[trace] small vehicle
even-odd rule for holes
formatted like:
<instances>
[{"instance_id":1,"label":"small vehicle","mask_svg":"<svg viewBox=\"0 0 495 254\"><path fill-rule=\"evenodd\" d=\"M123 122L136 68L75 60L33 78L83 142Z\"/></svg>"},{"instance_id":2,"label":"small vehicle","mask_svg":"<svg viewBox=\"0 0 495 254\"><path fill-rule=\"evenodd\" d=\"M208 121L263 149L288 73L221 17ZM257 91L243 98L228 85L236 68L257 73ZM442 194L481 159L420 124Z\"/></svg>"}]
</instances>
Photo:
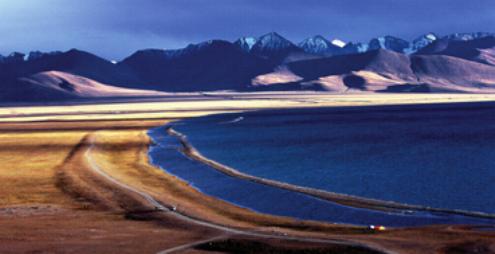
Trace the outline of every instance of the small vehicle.
<instances>
[{"instance_id":1,"label":"small vehicle","mask_svg":"<svg viewBox=\"0 0 495 254\"><path fill-rule=\"evenodd\" d=\"M375 231L385 231L386 229L386 227L381 225L370 225L368 228Z\"/></svg>"}]
</instances>

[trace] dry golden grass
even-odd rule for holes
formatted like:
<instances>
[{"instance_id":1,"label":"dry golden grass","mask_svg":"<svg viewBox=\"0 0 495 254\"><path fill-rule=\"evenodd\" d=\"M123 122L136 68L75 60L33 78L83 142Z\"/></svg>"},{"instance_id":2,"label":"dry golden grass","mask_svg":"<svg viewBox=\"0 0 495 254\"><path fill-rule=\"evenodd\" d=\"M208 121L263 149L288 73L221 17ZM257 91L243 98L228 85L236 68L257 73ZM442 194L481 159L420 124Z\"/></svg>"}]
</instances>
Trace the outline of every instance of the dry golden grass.
<instances>
[{"instance_id":1,"label":"dry golden grass","mask_svg":"<svg viewBox=\"0 0 495 254\"><path fill-rule=\"evenodd\" d=\"M102 168L113 177L132 186L141 188L163 199L164 203L177 205L182 209L189 209L192 216L234 226L254 227L255 222L249 222L250 215L263 219L264 223L275 224L278 220L269 216L256 214L224 203L193 190L186 184L156 168L149 165L146 153L149 140L145 134L145 129L165 123L162 121L101 121L99 122L56 122L0 124L0 129L5 130L0 136L0 159L3 163L0 169L0 179L3 183L0 187L0 253L16 253L40 250L51 252L66 251L84 253L88 250L93 253L109 253L122 251L115 246L126 247L124 252L135 253L139 250L148 253L213 236L218 233L206 228L201 228L167 216L161 216L158 222L127 221L126 216L133 213L151 209L142 203L140 199L131 193L123 192L88 169L85 153L90 145L87 136L94 135L96 147L91 154ZM148 248L142 248L142 241L153 242ZM113 241L122 242L126 244L117 244Z\"/></svg>"},{"instance_id":2,"label":"dry golden grass","mask_svg":"<svg viewBox=\"0 0 495 254\"><path fill-rule=\"evenodd\" d=\"M54 169L63 162L72 147L78 143L80 139L84 136L84 132L77 132L65 133L30 133L0 134L0 161L2 162L0 168L0 178L3 182L0 186L0 192L3 196L0 200L0 206L11 205L17 205L37 203L42 204L67 204L70 200L58 190L54 183Z\"/></svg>"},{"instance_id":3,"label":"dry golden grass","mask_svg":"<svg viewBox=\"0 0 495 254\"><path fill-rule=\"evenodd\" d=\"M34 203L43 204L66 204L74 202L60 191L54 183L56 170L63 162L72 150L84 136L96 129L106 129L125 128L129 129L144 128L161 124L164 121L112 122L75 122L27 123L0 124L0 178L3 182L0 186L0 206L30 204Z\"/></svg>"},{"instance_id":4,"label":"dry golden grass","mask_svg":"<svg viewBox=\"0 0 495 254\"><path fill-rule=\"evenodd\" d=\"M79 191L80 199L68 194L66 188L71 186L61 186L59 171L71 158L75 158L73 153L85 136L92 132L93 128L110 129L124 126L130 129L142 129L162 123L164 121L130 122L109 122L91 123L89 129L84 131L87 122L66 123L61 126L57 123L38 123L21 126L4 124L0 127L10 131L0 134L0 183L0 253L24 253L28 252L55 253L151 253L200 239L209 235L208 231L188 230L178 226L172 227L159 226L155 223L127 220L120 209L105 209L89 202L88 197L84 197L85 191L101 190L105 186L103 182L94 182L82 181L88 174L79 174L70 180L76 180L76 186L85 186L82 190L72 190ZM84 165L74 164L75 168L80 170ZM112 202L113 194L109 190L110 198Z\"/></svg>"}]
</instances>

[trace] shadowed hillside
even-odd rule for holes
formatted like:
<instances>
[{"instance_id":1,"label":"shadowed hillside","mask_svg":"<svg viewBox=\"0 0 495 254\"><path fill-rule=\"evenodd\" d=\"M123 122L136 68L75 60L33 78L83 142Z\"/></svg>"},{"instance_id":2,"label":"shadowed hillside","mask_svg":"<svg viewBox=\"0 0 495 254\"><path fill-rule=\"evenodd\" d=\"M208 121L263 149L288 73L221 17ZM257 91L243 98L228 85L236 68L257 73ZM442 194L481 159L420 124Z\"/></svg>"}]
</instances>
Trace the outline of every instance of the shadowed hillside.
<instances>
[{"instance_id":1,"label":"shadowed hillside","mask_svg":"<svg viewBox=\"0 0 495 254\"><path fill-rule=\"evenodd\" d=\"M214 40L195 45L191 45L181 50L145 50L139 51L122 61L118 66L131 69L139 78L139 87L170 91L204 91L230 89L238 90L247 87L250 83L252 77L264 72L268 72L271 68L267 61L245 52L230 42Z\"/></svg>"}]
</instances>

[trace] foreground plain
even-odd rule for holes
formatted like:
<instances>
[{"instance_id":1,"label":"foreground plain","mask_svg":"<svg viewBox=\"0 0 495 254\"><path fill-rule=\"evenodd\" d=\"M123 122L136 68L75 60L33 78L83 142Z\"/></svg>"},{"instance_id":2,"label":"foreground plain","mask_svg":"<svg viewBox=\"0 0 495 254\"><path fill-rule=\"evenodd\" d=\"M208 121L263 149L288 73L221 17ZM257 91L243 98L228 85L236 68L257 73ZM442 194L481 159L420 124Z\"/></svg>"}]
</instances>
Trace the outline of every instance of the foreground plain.
<instances>
[{"instance_id":1,"label":"foreground plain","mask_svg":"<svg viewBox=\"0 0 495 254\"><path fill-rule=\"evenodd\" d=\"M494 232L476 230L469 227L438 226L412 229L399 229L382 232L371 232L363 228L297 221L291 219L259 214L240 208L201 194L180 180L149 164L147 155L148 139L146 130L175 119L214 113L271 108L358 105L440 102L481 101L495 100L495 96L487 95L387 95L354 95L338 97L321 94L253 94L247 95L227 94L197 95L187 100L38 107L7 107L0 109L0 158L2 162L0 178L3 183L0 187L0 253L168 253L172 252L199 253L211 251L236 253L248 250L275 253L291 249L315 253L447 253L491 253L495 251Z\"/></svg>"}]
</instances>

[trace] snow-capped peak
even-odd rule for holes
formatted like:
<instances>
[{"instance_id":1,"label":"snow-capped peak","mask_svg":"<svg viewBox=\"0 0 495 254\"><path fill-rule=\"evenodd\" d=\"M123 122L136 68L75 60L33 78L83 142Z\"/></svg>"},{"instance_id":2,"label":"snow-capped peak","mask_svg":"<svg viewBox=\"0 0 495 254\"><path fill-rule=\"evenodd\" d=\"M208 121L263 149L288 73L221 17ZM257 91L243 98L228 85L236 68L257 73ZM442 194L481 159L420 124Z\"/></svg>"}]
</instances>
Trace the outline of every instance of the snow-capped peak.
<instances>
[{"instance_id":1,"label":"snow-capped peak","mask_svg":"<svg viewBox=\"0 0 495 254\"><path fill-rule=\"evenodd\" d=\"M371 40L369 43L369 50L385 49L394 51L402 53L409 48L410 48L410 44L409 42L399 38L391 36L383 36Z\"/></svg>"},{"instance_id":2,"label":"snow-capped peak","mask_svg":"<svg viewBox=\"0 0 495 254\"><path fill-rule=\"evenodd\" d=\"M300 43L300 45L307 44L326 44L326 42L328 42L324 37L320 35L317 35L306 39Z\"/></svg>"},{"instance_id":3,"label":"snow-capped peak","mask_svg":"<svg viewBox=\"0 0 495 254\"><path fill-rule=\"evenodd\" d=\"M336 46L341 48L345 47L346 43L343 41L339 39L335 39L331 41L332 44Z\"/></svg>"},{"instance_id":4,"label":"snow-capped peak","mask_svg":"<svg viewBox=\"0 0 495 254\"><path fill-rule=\"evenodd\" d=\"M257 47L260 48L273 50L282 49L293 47L294 47L294 44L277 33L275 32L271 32L271 33L261 36L253 47Z\"/></svg>"},{"instance_id":5,"label":"snow-capped peak","mask_svg":"<svg viewBox=\"0 0 495 254\"><path fill-rule=\"evenodd\" d=\"M322 36L321 35L317 35L306 39L297 45L307 53L322 55L334 55L340 52L343 47L345 43L339 40L332 40L336 43L331 42Z\"/></svg>"},{"instance_id":6,"label":"snow-capped peak","mask_svg":"<svg viewBox=\"0 0 495 254\"><path fill-rule=\"evenodd\" d=\"M256 44L257 40L255 37L242 37L233 43L235 44L245 51L250 51L255 44Z\"/></svg>"},{"instance_id":7,"label":"snow-capped peak","mask_svg":"<svg viewBox=\"0 0 495 254\"><path fill-rule=\"evenodd\" d=\"M425 47L429 45L438 39L438 37L436 34L432 33L428 33L428 34L423 35L413 40L410 47L407 49L405 51L406 54L411 54L416 52Z\"/></svg>"},{"instance_id":8,"label":"snow-capped peak","mask_svg":"<svg viewBox=\"0 0 495 254\"><path fill-rule=\"evenodd\" d=\"M386 47L385 42L386 44L386 40L385 37L379 37L377 38L380 48L385 49Z\"/></svg>"},{"instance_id":9,"label":"snow-capped peak","mask_svg":"<svg viewBox=\"0 0 495 254\"><path fill-rule=\"evenodd\" d=\"M437 36L435 34L431 33L430 33L426 35L425 34L425 38L431 41L433 41L437 39Z\"/></svg>"},{"instance_id":10,"label":"snow-capped peak","mask_svg":"<svg viewBox=\"0 0 495 254\"><path fill-rule=\"evenodd\" d=\"M244 37L244 42L247 43L245 44L249 46L249 48L252 48L256 42L257 41L256 38L252 37Z\"/></svg>"},{"instance_id":11,"label":"snow-capped peak","mask_svg":"<svg viewBox=\"0 0 495 254\"><path fill-rule=\"evenodd\" d=\"M356 45L357 51L358 53L362 53L368 51L369 49L369 44L365 43L357 43Z\"/></svg>"},{"instance_id":12,"label":"snow-capped peak","mask_svg":"<svg viewBox=\"0 0 495 254\"><path fill-rule=\"evenodd\" d=\"M449 35L445 36L444 38L451 40L458 40L467 41L480 38L491 36L494 36L495 34L486 32L476 32L474 33L456 33Z\"/></svg>"},{"instance_id":13,"label":"snow-capped peak","mask_svg":"<svg viewBox=\"0 0 495 254\"><path fill-rule=\"evenodd\" d=\"M306 52L309 53L317 53L315 54L325 53L328 49L330 45L330 42L320 35L317 35L306 39L297 45L301 48Z\"/></svg>"}]
</instances>

